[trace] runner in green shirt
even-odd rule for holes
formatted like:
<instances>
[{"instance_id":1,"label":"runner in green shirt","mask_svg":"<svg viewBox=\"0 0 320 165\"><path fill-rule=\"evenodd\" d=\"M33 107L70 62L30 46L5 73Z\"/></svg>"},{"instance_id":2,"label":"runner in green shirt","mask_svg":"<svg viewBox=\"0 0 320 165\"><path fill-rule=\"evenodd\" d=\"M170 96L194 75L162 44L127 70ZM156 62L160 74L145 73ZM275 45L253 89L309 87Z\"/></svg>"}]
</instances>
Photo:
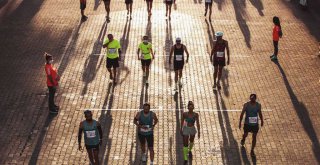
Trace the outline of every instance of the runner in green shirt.
<instances>
[{"instance_id":1,"label":"runner in green shirt","mask_svg":"<svg viewBox=\"0 0 320 165\"><path fill-rule=\"evenodd\" d=\"M143 42L139 44L139 47L137 52L138 58L138 60L141 60L142 67L143 73L143 77L147 78L146 79L145 83L148 84L148 79L149 75L150 65L152 61L153 58L154 60L154 54L152 49L152 45L149 41L148 43L148 36L144 36L143 38ZM140 53L141 50L141 55Z\"/></svg>"},{"instance_id":2,"label":"runner in green shirt","mask_svg":"<svg viewBox=\"0 0 320 165\"><path fill-rule=\"evenodd\" d=\"M106 65L107 69L110 74L110 78L111 82L113 79L114 84L116 84L116 77L117 69L119 66L119 62L121 59L121 46L119 41L114 39L112 34L108 34L106 39L105 39L103 44L103 48L107 48L106 59ZM111 67L112 69L113 67L113 75L112 72Z\"/></svg>"}]
</instances>

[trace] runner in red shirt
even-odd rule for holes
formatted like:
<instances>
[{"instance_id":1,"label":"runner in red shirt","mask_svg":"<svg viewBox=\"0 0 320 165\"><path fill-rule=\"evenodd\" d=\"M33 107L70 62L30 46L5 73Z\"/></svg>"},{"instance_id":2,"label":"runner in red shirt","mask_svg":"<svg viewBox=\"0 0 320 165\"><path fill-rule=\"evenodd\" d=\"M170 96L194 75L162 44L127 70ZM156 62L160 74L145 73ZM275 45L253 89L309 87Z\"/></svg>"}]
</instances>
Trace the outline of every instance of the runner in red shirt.
<instances>
[{"instance_id":1,"label":"runner in red shirt","mask_svg":"<svg viewBox=\"0 0 320 165\"><path fill-rule=\"evenodd\" d=\"M273 30L273 41L274 49L274 53L271 57L270 55L271 60L277 60L278 50L278 44L279 38L283 37L282 36L282 32L279 18L275 16L273 18L274 27Z\"/></svg>"},{"instance_id":2,"label":"runner in red shirt","mask_svg":"<svg viewBox=\"0 0 320 165\"><path fill-rule=\"evenodd\" d=\"M54 98L55 97L56 89L58 85L58 81L60 80L60 76L58 75L57 70L53 65L53 59L52 55L45 53L46 64L45 65L45 70L47 77L47 84L49 91L49 101L48 99L49 109L50 113L58 113L59 106L55 105Z\"/></svg>"}]
</instances>

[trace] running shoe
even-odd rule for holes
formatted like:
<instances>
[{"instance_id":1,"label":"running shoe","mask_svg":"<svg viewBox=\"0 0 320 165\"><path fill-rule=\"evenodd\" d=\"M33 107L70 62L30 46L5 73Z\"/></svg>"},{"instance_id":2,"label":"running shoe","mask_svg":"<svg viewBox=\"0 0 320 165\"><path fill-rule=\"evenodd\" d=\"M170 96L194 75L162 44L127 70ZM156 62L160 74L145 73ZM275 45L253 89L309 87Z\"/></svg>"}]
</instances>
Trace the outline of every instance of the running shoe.
<instances>
[{"instance_id":1,"label":"running shoe","mask_svg":"<svg viewBox=\"0 0 320 165\"><path fill-rule=\"evenodd\" d=\"M141 158L143 162L146 162L147 161L147 157L145 153L143 153L142 156L142 158Z\"/></svg>"}]
</instances>

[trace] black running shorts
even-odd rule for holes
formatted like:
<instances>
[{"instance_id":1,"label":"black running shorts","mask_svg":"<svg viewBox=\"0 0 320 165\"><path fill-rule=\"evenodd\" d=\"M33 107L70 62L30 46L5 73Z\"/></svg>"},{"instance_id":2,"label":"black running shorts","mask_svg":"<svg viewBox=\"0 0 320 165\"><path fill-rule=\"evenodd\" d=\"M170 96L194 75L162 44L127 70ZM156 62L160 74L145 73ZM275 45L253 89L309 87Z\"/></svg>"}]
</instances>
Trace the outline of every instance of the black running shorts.
<instances>
[{"instance_id":1,"label":"black running shorts","mask_svg":"<svg viewBox=\"0 0 320 165\"><path fill-rule=\"evenodd\" d=\"M259 125L251 126L253 125L244 124L244 132L258 133L259 129Z\"/></svg>"},{"instance_id":2,"label":"black running shorts","mask_svg":"<svg viewBox=\"0 0 320 165\"><path fill-rule=\"evenodd\" d=\"M148 148L153 148L154 141L154 137L153 134L149 135L143 135L139 133L138 134L139 140L141 144L143 144L147 141Z\"/></svg>"},{"instance_id":3,"label":"black running shorts","mask_svg":"<svg viewBox=\"0 0 320 165\"><path fill-rule=\"evenodd\" d=\"M119 66L119 60L118 62L119 58L112 59L108 58L107 58L106 65L107 68L113 68L111 67L116 68L120 67Z\"/></svg>"}]
</instances>

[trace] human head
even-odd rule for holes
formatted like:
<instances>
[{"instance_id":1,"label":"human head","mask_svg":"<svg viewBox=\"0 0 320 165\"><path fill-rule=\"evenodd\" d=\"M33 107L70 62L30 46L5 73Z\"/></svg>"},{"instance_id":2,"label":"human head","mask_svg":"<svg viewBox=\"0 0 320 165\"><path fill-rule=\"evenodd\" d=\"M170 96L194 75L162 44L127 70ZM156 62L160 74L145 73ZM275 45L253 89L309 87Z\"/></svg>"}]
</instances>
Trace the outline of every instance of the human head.
<instances>
[{"instance_id":1,"label":"human head","mask_svg":"<svg viewBox=\"0 0 320 165\"><path fill-rule=\"evenodd\" d=\"M256 98L257 98L256 94L251 94L250 97L250 102L255 103L256 102Z\"/></svg>"},{"instance_id":2,"label":"human head","mask_svg":"<svg viewBox=\"0 0 320 165\"><path fill-rule=\"evenodd\" d=\"M143 108L143 110L145 114L149 113L150 109L150 104L148 103L144 103Z\"/></svg>"},{"instance_id":3,"label":"human head","mask_svg":"<svg viewBox=\"0 0 320 165\"><path fill-rule=\"evenodd\" d=\"M223 32L219 31L215 33L215 34L217 40L221 40L223 36Z\"/></svg>"},{"instance_id":4,"label":"human head","mask_svg":"<svg viewBox=\"0 0 320 165\"><path fill-rule=\"evenodd\" d=\"M179 44L177 45L181 44L181 39L182 38L178 37L176 39L176 44Z\"/></svg>"},{"instance_id":5,"label":"human head","mask_svg":"<svg viewBox=\"0 0 320 165\"><path fill-rule=\"evenodd\" d=\"M148 43L148 36L143 36L143 43Z\"/></svg>"},{"instance_id":6,"label":"human head","mask_svg":"<svg viewBox=\"0 0 320 165\"><path fill-rule=\"evenodd\" d=\"M87 121L91 121L92 119L92 112L89 110L85 110L84 113L85 117Z\"/></svg>"},{"instance_id":7,"label":"human head","mask_svg":"<svg viewBox=\"0 0 320 165\"><path fill-rule=\"evenodd\" d=\"M194 107L194 105L193 101L189 101L188 104L188 109L189 111L193 111Z\"/></svg>"},{"instance_id":8,"label":"human head","mask_svg":"<svg viewBox=\"0 0 320 165\"><path fill-rule=\"evenodd\" d=\"M45 54L44 54L47 64L48 64L52 63L53 59L53 56L45 52Z\"/></svg>"},{"instance_id":9,"label":"human head","mask_svg":"<svg viewBox=\"0 0 320 165\"><path fill-rule=\"evenodd\" d=\"M280 21L279 17L275 16L273 18L273 23L276 25L280 26Z\"/></svg>"},{"instance_id":10,"label":"human head","mask_svg":"<svg viewBox=\"0 0 320 165\"><path fill-rule=\"evenodd\" d=\"M107 36L110 42L111 41L113 40L113 35L112 34L108 34Z\"/></svg>"}]
</instances>

